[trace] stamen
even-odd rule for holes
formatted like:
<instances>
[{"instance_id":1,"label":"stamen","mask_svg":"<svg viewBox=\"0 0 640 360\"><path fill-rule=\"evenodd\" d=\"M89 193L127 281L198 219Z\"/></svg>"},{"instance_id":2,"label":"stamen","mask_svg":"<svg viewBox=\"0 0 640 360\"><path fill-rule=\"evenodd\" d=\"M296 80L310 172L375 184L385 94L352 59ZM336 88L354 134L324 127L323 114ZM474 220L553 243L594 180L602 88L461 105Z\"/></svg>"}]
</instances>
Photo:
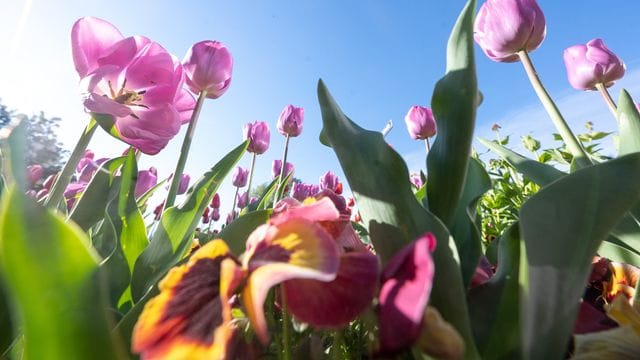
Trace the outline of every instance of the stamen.
<instances>
[{"instance_id":1,"label":"stamen","mask_svg":"<svg viewBox=\"0 0 640 360\"><path fill-rule=\"evenodd\" d=\"M125 94L125 88L127 81L127 79L125 78L121 87L119 91L118 90L118 95L116 96L121 96L124 92Z\"/></svg>"},{"instance_id":2,"label":"stamen","mask_svg":"<svg viewBox=\"0 0 640 360\"><path fill-rule=\"evenodd\" d=\"M108 84L111 96L111 98L115 98L118 96L116 96L114 91L112 87L112 84L110 80L108 80Z\"/></svg>"}]
</instances>

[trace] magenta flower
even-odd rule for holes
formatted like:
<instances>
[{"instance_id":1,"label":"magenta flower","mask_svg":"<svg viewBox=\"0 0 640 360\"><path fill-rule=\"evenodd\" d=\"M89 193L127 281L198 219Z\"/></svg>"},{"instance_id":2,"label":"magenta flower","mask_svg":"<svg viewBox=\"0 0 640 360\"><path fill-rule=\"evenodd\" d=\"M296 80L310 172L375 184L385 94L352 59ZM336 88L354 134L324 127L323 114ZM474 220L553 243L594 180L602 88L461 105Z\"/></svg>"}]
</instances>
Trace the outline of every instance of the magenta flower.
<instances>
[{"instance_id":1,"label":"magenta flower","mask_svg":"<svg viewBox=\"0 0 640 360\"><path fill-rule=\"evenodd\" d=\"M217 41L212 41L209 40L196 43L189 49L182 63L186 74L186 83L191 91L197 94L205 90L207 98L215 99L223 95L227 90L231 82L233 63L233 58L225 45Z\"/></svg>"},{"instance_id":2,"label":"magenta flower","mask_svg":"<svg viewBox=\"0 0 640 360\"><path fill-rule=\"evenodd\" d=\"M292 105L287 105L282 111L278 119L277 124L277 128L280 133L285 136L297 137L301 134L303 126L304 116L304 108L300 107L296 107Z\"/></svg>"},{"instance_id":3,"label":"magenta flower","mask_svg":"<svg viewBox=\"0 0 640 360\"><path fill-rule=\"evenodd\" d=\"M189 187L190 177L188 174L183 174L182 173L180 182L179 184L177 193L178 195L183 194L187 191L188 187Z\"/></svg>"},{"instance_id":4,"label":"magenta flower","mask_svg":"<svg viewBox=\"0 0 640 360\"><path fill-rule=\"evenodd\" d=\"M624 63L612 52L606 47L602 39L593 39L585 45L576 45L565 49L563 55L569 82L575 89L582 90L594 90L597 84L602 84L606 87L612 86L615 81L623 77L626 67Z\"/></svg>"},{"instance_id":5,"label":"magenta flower","mask_svg":"<svg viewBox=\"0 0 640 360\"><path fill-rule=\"evenodd\" d=\"M81 172L82 170L87 164L88 163L92 162L95 156L94 152L90 149L86 149L83 156L78 163L77 167L76 165L76 170L77 172Z\"/></svg>"},{"instance_id":6,"label":"magenta flower","mask_svg":"<svg viewBox=\"0 0 640 360\"><path fill-rule=\"evenodd\" d=\"M37 165L31 165L27 166L27 179L30 187L31 186L32 186L42 177L43 173L43 169L41 165L35 164Z\"/></svg>"},{"instance_id":7,"label":"magenta flower","mask_svg":"<svg viewBox=\"0 0 640 360\"><path fill-rule=\"evenodd\" d=\"M431 254L435 248L436 238L430 232L403 248L393 256L382 272L378 314L379 320L380 352L384 354L392 354L410 346L418 337L420 333L424 311L430 295L434 273L434 265Z\"/></svg>"},{"instance_id":8,"label":"magenta flower","mask_svg":"<svg viewBox=\"0 0 640 360\"><path fill-rule=\"evenodd\" d=\"M272 177L275 178L279 177L281 172L282 166L282 160L277 159L279 160L274 160L272 166ZM289 174L293 174L294 170L294 166L290 162L286 162L285 168L284 177L288 176Z\"/></svg>"},{"instance_id":9,"label":"magenta flower","mask_svg":"<svg viewBox=\"0 0 640 360\"><path fill-rule=\"evenodd\" d=\"M234 171L232 175L232 182L235 187L237 187L241 188L247 185L248 176L249 170L238 166Z\"/></svg>"},{"instance_id":10,"label":"magenta flower","mask_svg":"<svg viewBox=\"0 0 640 360\"><path fill-rule=\"evenodd\" d=\"M214 194L214 195L210 204L210 207L216 209L216 208L220 208L221 203L220 202L220 197L218 193Z\"/></svg>"},{"instance_id":11,"label":"magenta flower","mask_svg":"<svg viewBox=\"0 0 640 360\"><path fill-rule=\"evenodd\" d=\"M151 167L147 170L141 171L138 172L138 176L135 189L135 197L137 198L141 196L152 188L157 184L157 171L155 167Z\"/></svg>"},{"instance_id":12,"label":"magenta flower","mask_svg":"<svg viewBox=\"0 0 640 360\"><path fill-rule=\"evenodd\" d=\"M215 222L219 220L220 218L220 209L218 208L213 208L211 215L211 219Z\"/></svg>"},{"instance_id":13,"label":"magenta flower","mask_svg":"<svg viewBox=\"0 0 640 360\"><path fill-rule=\"evenodd\" d=\"M414 139L426 139L436 135L436 122L431 109L429 108L416 105L411 107L405 117L405 122L410 136Z\"/></svg>"},{"instance_id":14,"label":"magenta flower","mask_svg":"<svg viewBox=\"0 0 640 360\"><path fill-rule=\"evenodd\" d=\"M247 192L243 192L243 193L237 195L237 199L236 203L238 208L241 209L242 209L247 206Z\"/></svg>"},{"instance_id":15,"label":"magenta flower","mask_svg":"<svg viewBox=\"0 0 640 360\"><path fill-rule=\"evenodd\" d=\"M246 151L258 154L262 154L267 151L269 147L270 139L270 131L267 123L260 121L256 121L252 123L248 123L244 125L243 130L244 140L250 140L249 145Z\"/></svg>"},{"instance_id":16,"label":"magenta flower","mask_svg":"<svg viewBox=\"0 0 640 360\"><path fill-rule=\"evenodd\" d=\"M336 189L337 190L339 186L339 180L337 176L333 172L329 171L320 177L319 184L320 184L319 189L320 191L323 190L327 189L337 193Z\"/></svg>"},{"instance_id":17,"label":"magenta flower","mask_svg":"<svg viewBox=\"0 0 640 360\"><path fill-rule=\"evenodd\" d=\"M518 52L523 50L532 51L539 47L546 35L546 24L544 14L535 0L487 0L481 7L476 18L474 26L474 39L491 60L499 62L513 62L518 60Z\"/></svg>"},{"instance_id":18,"label":"magenta flower","mask_svg":"<svg viewBox=\"0 0 640 360\"><path fill-rule=\"evenodd\" d=\"M418 189L422 188L422 187L424 184L420 175L421 174L412 173L410 176L410 182Z\"/></svg>"},{"instance_id":19,"label":"magenta flower","mask_svg":"<svg viewBox=\"0 0 640 360\"><path fill-rule=\"evenodd\" d=\"M124 38L114 26L103 20L90 17L78 19L72 30L72 47L75 66L81 78L81 87L85 92L84 107L92 113L107 115L111 122L99 122L111 135L131 145L148 154L157 154L178 132L181 124L188 122L195 104L193 97L183 88L184 76L181 64L160 45L144 37L138 36Z\"/></svg>"}]
</instances>

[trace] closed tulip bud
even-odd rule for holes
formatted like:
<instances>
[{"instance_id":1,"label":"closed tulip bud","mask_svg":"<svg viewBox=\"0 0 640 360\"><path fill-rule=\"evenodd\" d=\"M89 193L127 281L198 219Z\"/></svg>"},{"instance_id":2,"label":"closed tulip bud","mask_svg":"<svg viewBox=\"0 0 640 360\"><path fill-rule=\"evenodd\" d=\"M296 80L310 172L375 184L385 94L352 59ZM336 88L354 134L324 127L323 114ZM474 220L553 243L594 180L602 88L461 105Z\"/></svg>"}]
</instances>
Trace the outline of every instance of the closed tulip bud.
<instances>
[{"instance_id":1,"label":"closed tulip bud","mask_svg":"<svg viewBox=\"0 0 640 360\"><path fill-rule=\"evenodd\" d=\"M267 151L269 147L270 139L270 131L267 123L261 121L257 121L252 123L248 123L244 125L243 130L244 139L249 141L249 145L246 151L258 154L262 154Z\"/></svg>"},{"instance_id":2,"label":"closed tulip bud","mask_svg":"<svg viewBox=\"0 0 640 360\"><path fill-rule=\"evenodd\" d=\"M27 166L27 177L29 184L29 186L32 186L42 177L43 173L43 169L41 165L31 165Z\"/></svg>"},{"instance_id":3,"label":"closed tulip bud","mask_svg":"<svg viewBox=\"0 0 640 360\"><path fill-rule=\"evenodd\" d=\"M476 18L474 26L474 38L477 43L491 60L499 62L513 62L518 60L518 52L523 50L532 51L539 47L546 35L546 24L544 14L535 0L487 0L481 7Z\"/></svg>"},{"instance_id":4,"label":"closed tulip bud","mask_svg":"<svg viewBox=\"0 0 640 360\"><path fill-rule=\"evenodd\" d=\"M282 167L282 161L280 160L274 160L272 166L272 177L274 178L279 177ZM283 176L285 177L294 172L294 166L290 162L286 162L284 174Z\"/></svg>"},{"instance_id":5,"label":"closed tulip bud","mask_svg":"<svg viewBox=\"0 0 640 360\"><path fill-rule=\"evenodd\" d=\"M245 208L247 204L247 192L242 192L244 193L238 194L237 201L237 207L240 209Z\"/></svg>"},{"instance_id":6,"label":"closed tulip bud","mask_svg":"<svg viewBox=\"0 0 640 360\"><path fill-rule=\"evenodd\" d=\"M210 209L207 207L206 206L202 215L202 222L205 224L209 223L210 217Z\"/></svg>"},{"instance_id":7,"label":"closed tulip bud","mask_svg":"<svg viewBox=\"0 0 640 360\"><path fill-rule=\"evenodd\" d=\"M617 80L623 77L626 68L624 63L612 52L607 48L601 39L594 39L583 45L576 45L565 49L563 56L570 84L576 89L581 90L594 90L597 84L604 84L605 88L611 86Z\"/></svg>"},{"instance_id":8,"label":"closed tulip bud","mask_svg":"<svg viewBox=\"0 0 640 360\"><path fill-rule=\"evenodd\" d=\"M219 208L213 208L212 214L211 215L211 219L215 222L219 220L220 218L220 212Z\"/></svg>"},{"instance_id":9,"label":"closed tulip bud","mask_svg":"<svg viewBox=\"0 0 640 360\"><path fill-rule=\"evenodd\" d=\"M186 83L192 92L197 93L205 91L207 98L215 99L223 95L229 87L231 81L233 64L233 58L225 45L217 41L212 41L208 40L196 43L189 49L183 61L183 66L186 76Z\"/></svg>"},{"instance_id":10,"label":"closed tulip bud","mask_svg":"<svg viewBox=\"0 0 640 360\"><path fill-rule=\"evenodd\" d=\"M187 190L189 185L190 180L190 176L187 174L182 174L181 177L177 192L178 195L184 194ZM173 178L173 173L169 178L169 180Z\"/></svg>"},{"instance_id":11,"label":"closed tulip bud","mask_svg":"<svg viewBox=\"0 0 640 360\"><path fill-rule=\"evenodd\" d=\"M417 140L420 139L424 140L433 136L436 134L436 123L431 108L419 106L416 105L411 107L405 117L405 121L409 134L412 138Z\"/></svg>"},{"instance_id":12,"label":"closed tulip bud","mask_svg":"<svg viewBox=\"0 0 640 360\"><path fill-rule=\"evenodd\" d=\"M238 166L234 171L232 175L232 182L235 187L237 187L241 188L247 185L248 176L249 170Z\"/></svg>"},{"instance_id":13,"label":"closed tulip bud","mask_svg":"<svg viewBox=\"0 0 640 360\"><path fill-rule=\"evenodd\" d=\"M138 172L138 178L136 183L135 192L135 197L137 198L141 196L152 188L157 184L157 171L155 167L150 167L149 170L141 171Z\"/></svg>"},{"instance_id":14,"label":"closed tulip bud","mask_svg":"<svg viewBox=\"0 0 640 360\"><path fill-rule=\"evenodd\" d=\"M294 137L298 136L302 132L304 117L304 108L300 107L296 107L292 105L287 105L282 111L278 119L277 126L278 131L283 135L288 136Z\"/></svg>"},{"instance_id":15,"label":"closed tulip bud","mask_svg":"<svg viewBox=\"0 0 640 360\"><path fill-rule=\"evenodd\" d=\"M213 197L211 202L210 207L214 209L219 208L221 204L220 203L220 197L218 193L215 193Z\"/></svg>"},{"instance_id":16,"label":"closed tulip bud","mask_svg":"<svg viewBox=\"0 0 640 360\"><path fill-rule=\"evenodd\" d=\"M415 173L412 173L410 176L410 180L413 185L418 189L420 189L424 184L420 175Z\"/></svg>"}]
</instances>

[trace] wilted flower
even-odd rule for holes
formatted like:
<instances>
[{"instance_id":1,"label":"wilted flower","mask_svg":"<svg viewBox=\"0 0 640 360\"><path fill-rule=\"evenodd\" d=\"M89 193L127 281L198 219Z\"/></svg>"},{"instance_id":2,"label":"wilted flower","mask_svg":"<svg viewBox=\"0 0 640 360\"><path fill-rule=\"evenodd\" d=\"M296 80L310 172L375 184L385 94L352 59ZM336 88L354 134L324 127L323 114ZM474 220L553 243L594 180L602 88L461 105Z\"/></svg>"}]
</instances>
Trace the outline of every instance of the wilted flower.
<instances>
[{"instance_id":1,"label":"wilted flower","mask_svg":"<svg viewBox=\"0 0 640 360\"><path fill-rule=\"evenodd\" d=\"M81 86L85 92L84 107L93 113L107 115L110 122L99 121L100 125L112 135L148 154L157 154L178 132L181 124L188 122L195 104L193 97L187 90L183 89L184 76L181 64L161 46L145 37L137 36L126 38L111 24L103 20L91 17L80 18L74 25L71 34L74 64L81 78Z\"/></svg>"},{"instance_id":2,"label":"wilted flower","mask_svg":"<svg viewBox=\"0 0 640 360\"><path fill-rule=\"evenodd\" d=\"M490 59L499 62L513 62L518 60L518 52L523 50L532 51L539 47L546 35L546 26L544 14L535 0L487 0L481 7L476 18L474 26L474 39Z\"/></svg>"},{"instance_id":3,"label":"wilted flower","mask_svg":"<svg viewBox=\"0 0 640 360\"><path fill-rule=\"evenodd\" d=\"M238 166L234 171L232 175L232 182L235 187L237 187L241 188L247 185L248 176L249 170Z\"/></svg>"},{"instance_id":4,"label":"wilted flower","mask_svg":"<svg viewBox=\"0 0 640 360\"><path fill-rule=\"evenodd\" d=\"M207 98L215 99L223 95L229 87L231 81L233 64L233 58L225 45L217 41L206 40L196 43L189 49L182 63L186 74L186 83L192 92L197 93L205 90Z\"/></svg>"},{"instance_id":5,"label":"wilted flower","mask_svg":"<svg viewBox=\"0 0 640 360\"><path fill-rule=\"evenodd\" d=\"M281 172L282 166L282 161L278 159L279 160L274 160L272 166L272 177L275 178L279 177ZM285 169L283 176L284 177L288 176L289 174L293 174L294 170L294 166L290 162L286 162Z\"/></svg>"},{"instance_id":6,"label":"wilted flower","mask_svg":"<svg viewBox=\"0 0 640 360\"><path fill-rule=\"evenodd\" d=\"M247 151L257 154L261 154L267 151L269 147L270 139L270 131L267 123L260 121L256 121L254 122L245 124L243 128L243 134L245 140L249 140Z\"/></svg>"},{"instance_id":7,"label":"wilted flower","mask_svg":"<svg viewBox=\"0 0 640 360\"><path fill-rule=\"evenodd\" d=\"M426 139L436 135L436 123L431 108L419 106L416 105L411 107L405 117L405 122L410 136L414 139Z\"/></svg>"},{"instance_id":8,"label":"wilted flower","mask_svg":"<svg viewBox=\"0 0 640 360\"><path fill-rule=\"evenodd\" d=\"M138 172L138 178L136 183L135 194L136 198L141 196L152 188L157 184L157 171L155 167L151 167L147 170L141 171Z\"/></svg>"},{"instance_id":9,"label":"wilted flower","mask_svg":"<svg viewBox=\"0 0 640 360\"><path fill-rule=\"evenodd\" d=\"M282 111L278 119L277 124L277 128L279 132L283 135L288 136L295 137L301 134L303 126L304 116L304 109L301 107L296 107L292 105L287 105Z\"/></svg>"},{"instance_id":10,"label":"wilted flower","mask_svg":"<svg viewBox=\"0 0 640 360\"><path fill-rule=\"evenodd\" d=\"M612 86L615 81L623 77L626 67L624 63L612 52L606 47L602 39L594 39L583 45L575 45L564 50L564 61L566 68L569 82L575 88L579 90L594 90L597 84L602 84L606 87Z\"/></svg>"}]
</instances>

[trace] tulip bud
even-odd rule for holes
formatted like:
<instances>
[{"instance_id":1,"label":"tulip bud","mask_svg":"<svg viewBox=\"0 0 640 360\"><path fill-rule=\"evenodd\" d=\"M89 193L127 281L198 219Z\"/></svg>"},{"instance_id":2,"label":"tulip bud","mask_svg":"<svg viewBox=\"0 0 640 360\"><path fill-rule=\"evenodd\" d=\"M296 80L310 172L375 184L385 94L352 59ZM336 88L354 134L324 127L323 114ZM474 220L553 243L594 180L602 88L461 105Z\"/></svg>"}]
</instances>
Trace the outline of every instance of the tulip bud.
<instances>
[{"instance_id":1,"label":"tulip bud","mask_svg":"<svg viewBox=\"0 0 640 360\"><path fill-rule=\"evenodd\" d=\"M603 84L607 87L612 86L615 80L622 78L625 72L626 66L616 55L607 48L601 39L595 39L590 41L585 45L576 45L565 49L563 56L570 84L576 89L581 90L594 90L597 84Z\"/></svg>"},{"instance_id":2,"label":"tulip bud","mask_svg":"<svg viewBox=\"0 0 640 360\"><path fill-rule=\"evenodd\" d=\"M518 52L523 50L532 51L539 47L546 35L546 26L544 14L535 0L487 0L481 7L476 18L474 26L474 39L491 60L499 62L513 62L518 60Z\"/></svg>"},{"instance_id":3,"label":"tulip bud","mask_svg":"<svg viewBox=\"0 0 640 360\"><path fill-rule=\"evenodd\" d=\"M209 223L210 219L210 211L209 207L206 207L202 215L202 223L205 224Z\"/></svg>"},{"instance_id":4,"label":"tulip bud","mask_svg":"<svg viewBox=\"0 0 640 360\"><path fill-rule=\"evenodd\" d=\"M302 131L304 116L304 108L300 107L296 107L292 105L287 105L282 111L277 122L277 129L282 135L294 137L298 136Z\"/></svg>"},{"instance_id":5,"label":"tulip bud","mask_svg":"<svg viewBox=\"0 0 640 360\"><path fill-rule=\"evenodd\" d=\"M199 42L193 45L188 51L183 61L183 66L186 76L186 83L191 91L195 93L205 91L207 98L215 99L223 95L229 87L232 75L233 59L225 45L217 41L212 41L208 40Z\"/></svg>"},{"instance_id":6,"label":"tulip bud","mask_svg":"<svg viewBox=\"0 0 640 360\"><path fill-rule=\"evenodd\" d=\"M155 214L154 220L160 220L164 206L164 201L157 205L156 208L154 210L154 216Z\"/></svg>"},{"instance_id":7,"label":"tulip bud","mask_svg":"<svg viewBox=\"0 0 640 360\"><path fill-rule=\"evenodd\" d=\"M220 212L219 208L213 208L212 214L211 215L211 219L215 222L219 220L220 218Z\"/></svg>"},{"instance_id":8,"label":"tulip bud","mask_svg":"<svg viewBox=\"0 0 640 360\"><path fill-rule=\"evenodd\" d=\"M410 176L410 180L413 185L418 189L420 189L424 184L420 175L415 173L412 173Z\"/></svg>"},{"instance_id":9,"label":"tulip bud","mask_svg":"<svg viewBox=\"0 0 640 360\"><path fill-rule=\"evenodd\" d=\"M272 177L274 178L279 177L282 167L282 161L280 160L274 160L272 166ZM286 162L284 174L283 176L285 177L294 172L294 166L290 162Z\"/></svg>"},{"instance_id":10,"label":"tulip bud","mask_svg":"<svg viewBox=\"0 0 640 360\"><path fill-rule=\"evenodd\" d=\"M337 175L336 175L330 171L329 171L323 175L319 180L320 186L319 190L323 190L328 189L335 192L337 190L339 182Z\"/></svg>"},{"instance_id":11,"label":"tulip bud","mask_svg":"<svg viewBox=\"0 0 640 360\"><path fill-rule=\"evenodd\" d=\"M141 196L152 188L157 184L157 171L155 167L150 167L149 170L141 171L138 172L138 178L136 183L135 192L135 197L137 198Z\"/></svg>"},{"instance_id":12,"label":"tulip bud","mask_svg":"<svg viewBox=\"0 0 640 360\"><path fill-rule=\"evenodd\" d=\"M43 173L43 169L41 165L31 165L27 166L27 177L29 184L29 186L32 186L42 177Z\"/></svg>"},{"instance_id":13,"label":"tulip bud","mask_svg":"<svg viewBox=\"0 0 640 360\"><path fill-rule=\"evenodd\" d=\"M242 192L244 193L238 194L237 201L237 207L240 209L245 208L247 204L247 192Z\"/></svg>"},{"instance_id":14,"label":"tulip bud","mask_svg":"<svg viewBox=\"0 0 640 360\"><path fill-rule=\"evenodd\" d=\"M44 181L43 184L43 188L49 190L50 190L53 184L57 177L57 174L51 174L53 175L49 175Z\"/></svg>"},{"instance_id":15,"label":"tulip bud","mask_svg":"<svg viewBox=\"0 0 640 360\"><path fill-rule=\"evenodd\" d=\"M235 170L232 176L232 182L235 187L237 187L241 188L247 185L248 176L249 170L238 166Z\"/></svg>"},{"instance_id":16,"label":"tulip bud","mask_svg":"<svg viewBox=\"0 0 640 360\"><path fill-rule=\"evenodd\" d=\"M250 141L248 146L247 151L258 154L262 154L267 151L270 141L270 131L267 123L260 121L245 124L243 128L244 139Z\"/></svg>"},{"instance_id":17,"label":"tulip bud","mask_svg":"<svg viewBox=\"0 0 640 360\"><path fill-rule=\"evenodd\" d=\"M213 197L210 206L211 208L216 209L220 207L220 197L218 193L215 193Z\"/></svg>"},{"instance_id":18,"label":"tulip bud","mask_svg":"<svg viewBox=\"0 0 640 360\"><path fill-rule=\"evenodd\" d=\"M410 136L414 139L426 139L435 135L436 133L436 123L431 108L419 106L416 105L411 107L405 117L405 122Z\"/></svg>"},{"instance_id":19,"label":"tulip bud","mask_svg":"<svg viewBox=\"0 0 640 360\"><path fill-rule=\"evenodd\" d=\"M190 180L190 176L187 174L182 174L181 179L179 184L177 193L178 195L183 194L187 191L189 184Z\"/></svg>"}]
</instances>

